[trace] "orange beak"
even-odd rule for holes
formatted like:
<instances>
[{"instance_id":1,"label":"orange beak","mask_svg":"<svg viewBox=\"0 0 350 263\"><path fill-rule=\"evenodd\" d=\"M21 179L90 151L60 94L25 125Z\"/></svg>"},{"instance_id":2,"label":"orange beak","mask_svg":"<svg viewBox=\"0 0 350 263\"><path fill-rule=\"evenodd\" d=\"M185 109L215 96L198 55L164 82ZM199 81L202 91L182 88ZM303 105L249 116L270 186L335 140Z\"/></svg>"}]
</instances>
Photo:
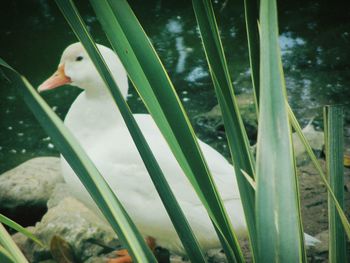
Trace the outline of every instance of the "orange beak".
<instances>
[{"instance_id":1,"label":"orange beak","mask_svg":"<svg viewBox=\"0 0 350 263\"><path fill-rule=\"evenodd\" d=\"M38 91L40 92L53 89L62 85L71 83L71 79L65 75L64 68L64 64L60 64L56 72L49 78L45 81L38 87Z\"/></svg>"}]
</instances>

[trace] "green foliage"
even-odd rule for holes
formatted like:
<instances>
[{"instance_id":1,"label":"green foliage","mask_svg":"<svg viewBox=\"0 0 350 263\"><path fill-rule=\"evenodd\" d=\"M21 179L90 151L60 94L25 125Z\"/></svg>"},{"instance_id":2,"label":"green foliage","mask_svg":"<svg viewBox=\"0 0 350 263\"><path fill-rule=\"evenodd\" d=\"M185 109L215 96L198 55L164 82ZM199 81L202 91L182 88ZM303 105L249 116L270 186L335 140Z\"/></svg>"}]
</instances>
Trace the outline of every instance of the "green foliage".
<instances>
[{"instance_id":1,"label":"green foliage","mask_svg":"<svg viewBox=\"0 0 350 263\"><path fill-rule=\"evenodd\" d=\"M324 108L325 138L326 160L326 167L328 180L333 192L339 203L340 207L344 208L344 180L343 157L344 148L343 137L343 108L340 106L328 106ZM341 219L338 214L331 195L329 194L328 202L329 232L329 262L347 262L346 257L346 245L345 234Z\"/></svg>"},{"instance_id":2,"label":"green foliage","mask_svg":"<svg viewBox=\"0 0 350 263\"><path fill-rule=\"evenodd\" d=\"M220 105L248 228L253 257L256 262L306 262L300 210L297 179L291 139L291 124L298 134L329 192L330 214L330 262L345 262L345 232L350 238L350 225L342 209L342 165L341 122L340 117L327 110L326 126L328 171L330 182L326 178L287 101L285 84L278 41L278 25L276 0L244 0L246 23L253 86L259 121L257 156L256 163L250 152L246 133L237 104L212 5L209 0L192 0L193 5L216 94ZM186 114L173 85L147 36L127 2L123 0L89 0L112 46L120 58L130 78L162 133L178 162L207 210L224 248L229 262L244 262L243 255L230 221ZM135 262L155 262L155 258L122 206L102 177L61 121L29 84L27 80L0 59L0 64L21 93L25 101L77 174L123 243L129 250ZM71 0L55 0L75 33L84 46L110 91L126 123L155 186L166 208L187 253L192 262L206 262L201 249L166 180L96 46ZM7 233L0 224L0 262L27 262ZM1 221L23 232L19 226L0 216Z\"/></svg>"},{"instance_id":3,"label":"green foliage","mask_svg":"<svg viewBox=\"0 0 350 263\"><path fill-rule=\"evenodd\" d=\"M296 176L291 137L291 130L289 125L286 101L286 92L279 46L278 37L277 14L276 2L262 0L260 10L260 108L256 167L257 179L256 202L257 224L258 251L257 262L301 262L303 258L303 243Z\"/></svg>"},{"instance_id":4,"label":"green foliage","mask_svg":"<svg viewBox=\"0 0 350 263\"><path fill-rule=\"evenodd\" d=\"M31 239L38 244L38 245L43 246L42 242L35 237L32 233L15 222L7 217L1 214L0 215L0 223L2 223L6 225L19 232L20 232L27 237Z\"/></svg>"},{"instance_id":5,"label":"green foliage","mask_svg":"<svg viewBox=\"0 0 350 263\"><path fill-rule=\"evenodd\" d=\"M326 187L330 197L331 197L334 203L348 239L350 239L350 224L334 193L318 160L306 138L303 133L301 128L292 111L289 105L288 104L288 108L289 118L292 125L298 135L304 146L321 179L323 183Z\"/></svg>"},{"instance_id":6,"label":"green foliage","mask_svg":"<svg viewBox=\"0 0 350 263\"><path fill-rule=\"evenodd\" d=\"M13 257L8 253L6 249L4 249L1 245L0 247L0 261L4 263L13 263L14 261Z\"/></svg>"},{"instance_id":7,"label":"green foliage","mask_svg":"<svg viewBox=\"0 0 350 263\"><path fill-rule=\"evenodd\" d=\"M260 78L260 45L258 24L259 22L259 0L244 0L245 17L247 36L247 40L249 55L252 83L254 94L256 108L258 113L259 98L260 90L259 84Z\"/></svg>"},{"instance_id":8,"label":"green foliage","mask_svg":"<svg viewBox=\"0 0 350 263\"><path fill-rule=\"evenodd\" d=\"M252 249L256 251L257 247L256 244L255 205L255 193L249 184L242 172L243 170L254 179L255 175L255 164L251 153L248 139L239 110L228 68L221 41L212 5L210 1L192 0L193 6L201 34L205 53L216 93L224 121L226 134L238 184L241 198L245 213L248 228L249 236L252 242Z\"/></svg>"},{"instance_id":9,"label":"green foliage","mask_svg":"<svg viewBox=\"0 0 350 263\"><path fill-rule=\"evenodd\" d=\"M11 237L1 223L0 224L0 262L8 263L6 262L24 263L28 263L28 262L20 250L14 242ZM1 58L0 60L0 64L2 62Z\"/></svg>"}]
</instances>

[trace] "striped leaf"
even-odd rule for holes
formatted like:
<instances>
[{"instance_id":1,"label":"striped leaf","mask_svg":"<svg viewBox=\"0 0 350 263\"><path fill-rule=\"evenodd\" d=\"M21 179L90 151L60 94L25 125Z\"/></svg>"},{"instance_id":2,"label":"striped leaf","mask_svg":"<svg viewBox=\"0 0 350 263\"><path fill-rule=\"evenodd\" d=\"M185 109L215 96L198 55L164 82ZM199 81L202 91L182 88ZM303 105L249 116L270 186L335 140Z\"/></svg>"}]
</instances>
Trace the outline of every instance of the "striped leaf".
<instances>
[{"instance_id":1,"label":"striped leaf","mask_svg":"<svg viewBox=\"0 0 350 263\"><path fill-rule=\"evenodd\" d=\"M324 109L324 121L325 139L326 161L326 167L328 180L334 194L338 201L341 208L344 208L344 178L343 159L344 147L343 138L344 140L343 131L343 108L340 106L326 106ZM328 204L329 232L329 262L347 262L346 257L346 242L344 229L331 196L329 193Z\"/></svg>"},{"instance_id":2,"label":"striped leaf","mask_svg":"<svg viewBox=\"0 0 350 263\"><path fill-rule=\"evenodd\" d=\"M0 262L5 263L13 263L15 262L13 258L10 254L5 248L0 245Z\"/></svg>"},{"instance_id":3,"label":"striped leaf","mask_svg":"<svg viewBox=\"0 0 350 263\"><path fill-rule=\"evenodd\" d=\"M257 250L256 238L255 211L255 193L242 171L242 170L254 178L254 161L251 154L247 135L239 110L224 53L211 1L207 0L192 0L193 6L200 31L204 48L215 90L218 99L222 114L227 138L238 184L241 198L245 213L250 240L252 241L253 256Z\"/></svg>"},{"instance_id":4,"label":"striped leaf","mask_svg":"<svg viewBox=\"0 0 350 263\"><path fill-rule=\"evenodd\" d=\"M317 158L312 149L310 144L303 133L299 123L298 122L289 105L288 104L288 108L289 118L292 125L298 135L299 138L303 144L307 152L323 183L326 187L328 192L334 203L343 226L347 236L349 240L350 238L350 224L343 210L334 194L323 170Z\"/></svg>"},{"instance_id":5,"label":"striped leaf","mask_svg":"<svg viewBox=\"0 0 350 263\"><path fill-rule=\"evenodd\" d=\"M276 0L262 0L260 7L260 24L261 28L260 43L260 91L259 128L258 133L256 181L257 185L256 194L257 234L259 247L257 261L262 262L301 262L304 258L302 229L300 219L298 194L291 138L291 131L288 120L285 85L278 39L278 28Z\"/></svg>"},{"instance_id":6,"label":"striped leaf","mask_svg":"<svg viewBox=\"0 0 350 263\"><path fill-rule=\"evenodd\" d=\"M2 223L21 233L27 237L31 239L39 245L42 246L44 246L41 241L36 238L32 233L15 222L7 217L1 214L0 215L0 223Z\"/></svg>"},{"instance_id":7,"label":"striped leaf","mask_svg":"<svg viewBox=\"0 0 350 263\"><path fill-rule=\"evenodd\" d=\"M247 40L249 56L251 75L253 90L254 91L255 105L258 113L259 97L259 82L260 76L259 78L260 71L259 67L260 61L259 62L260 57L259 36L258 22L259 16L259 0L244 0L245 19L247 35Z\"/></svg>"},{"instance_id":8,"label":"striped leaf","mask_svg":"<svg viewBox=\"0 0 350 263\"><path fill-rule=\"evenodd\" d=\"M7 262L24 263L28 263L27 259L24 256L18 247L14 242L2 224L0 222L0 262ZM0 63L2 62L0 58Z\"/></svg>"}]
</instances>

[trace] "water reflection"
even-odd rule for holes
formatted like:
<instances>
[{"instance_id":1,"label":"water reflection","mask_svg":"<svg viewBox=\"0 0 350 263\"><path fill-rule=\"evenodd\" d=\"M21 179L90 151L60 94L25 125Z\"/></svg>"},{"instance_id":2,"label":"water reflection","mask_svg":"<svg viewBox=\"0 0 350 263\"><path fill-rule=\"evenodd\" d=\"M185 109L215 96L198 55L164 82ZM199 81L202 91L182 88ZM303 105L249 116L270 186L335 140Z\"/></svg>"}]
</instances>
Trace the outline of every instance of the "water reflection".
<instances>
[{"instance_id":1,"label":"water reflection","mask_svg":"<svg viewBox=\"0 0 350 263\"><path fill-rule=\"evenodd\" d=\"M342 103L347 105L346 122L350 123L349 111L350 83L349 71L350 55L349 47L350 43L349 29L348 8L339 4L333 7L335 11L329 10L326 3L305 3L301 4L297 1L284 1L280 3L280 42L289 100L298 117L305 123L311 118L316 117L316 122L322 118L321 106L330 103ZM192 120L201 113L211 110L217 103L207 66L192 8L189 1L146 1L134 0L130 2L160 56L189 115ZM4 3L1 17L0 56L26 76L35 86L49 76L56 67L62 50L76 39L53 1L43 0L20 1L16 0ZM26 159L39 155L58 155L51 140L41 128L18 96L15 90L10 88L5 76L0 74L0 95L3 99L0 106L0 172ZM234 87L237 93L251 93L251 85L244 19L243 4L239 1L216 0L214 6ZM65 115L69 106L80 91L74 88L65 87L56 91L43 94L44 98L62 119ZM98 42L104 44L108 43L89 5L84 1L76 1L81 11L90 31ZM207 132L207 128L194 125L200 137L225 153L227 148L223 131ZM135 91L131 90L127 100L134 112L145 112L145 107Z\"/></svg>"}]
</instances>

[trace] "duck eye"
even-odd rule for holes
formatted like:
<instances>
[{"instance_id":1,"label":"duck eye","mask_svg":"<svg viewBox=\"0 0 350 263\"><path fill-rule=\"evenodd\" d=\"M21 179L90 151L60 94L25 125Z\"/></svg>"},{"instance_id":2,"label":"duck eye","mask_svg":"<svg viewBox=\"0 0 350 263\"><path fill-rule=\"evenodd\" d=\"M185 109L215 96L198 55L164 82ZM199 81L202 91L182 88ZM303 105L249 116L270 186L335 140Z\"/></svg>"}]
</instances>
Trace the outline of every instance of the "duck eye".
<instances>
[{"instance_id":1,"label":"duck eye","mask_svg":"<svg viewBox=\"0 0 350 263\"><path fill-rule=\"evenodd\" d=\"M83 56L80 56L76 57L75 61L82 61L83 60Z\"/></svg>"}]
</instances>

